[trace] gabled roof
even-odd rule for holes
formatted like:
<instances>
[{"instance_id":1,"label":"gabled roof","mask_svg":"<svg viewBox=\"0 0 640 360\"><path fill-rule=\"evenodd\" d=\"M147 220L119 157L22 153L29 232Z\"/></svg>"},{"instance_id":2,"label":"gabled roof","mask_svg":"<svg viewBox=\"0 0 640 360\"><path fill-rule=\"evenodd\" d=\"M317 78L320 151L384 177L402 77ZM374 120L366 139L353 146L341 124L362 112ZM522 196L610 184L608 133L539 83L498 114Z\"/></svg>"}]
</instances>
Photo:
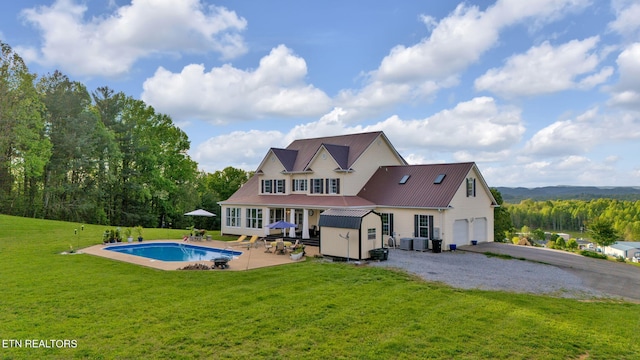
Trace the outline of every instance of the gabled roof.
<instances>
[{"instance_id":1,"label":"gabled roof","mask_svg":"<svg viewBox=\"0 0 640 360\"><path fill-rule=\"evenodd\" d=\"M358 196L368 200L380 206L428 208L448 208L455 194L462 184L471 170L477 166L472 162L466 163L395 166L381 166L359 192ZM479 176L480 183L475 186L484 186L488 192L493 204L497 205L483 179ZM404 183L400 183L403 178L406 179ZM437 183L437 179L441 181Z\"/></svg>"},{"instance_id":2,"label":"gabled roof","mask_svg":"<svg viewBox=\"0 0 640 360\"><path fill-rule=\"evenodd\" d=\"M297 150L293 150L274 148L270 149L283 165L286 171L292 171L297 155Z\"/></svg>"},{"instance_id":3,"label":"gabled roof","mask_svg":"<svg viewBox=\"0 0 640 360\"><path fill-rule=\"evenodd\" d=\"M284 167L286 172L304 172L311 171L310 164L322 148L326 149L339 166L339 170L349 170L356 161L375 140L382 137L401 162L406 164L406 162L387 139L382 131L373 132L352 134L324 137L295 140L285 149L271 148L269 152L273 152L280 161ZM261 173L261 169L268 155L263 160L255 173Z\"/></svg>"},{"instance_id":4,"label":"gabled roof","mask_svg":"<svg viewBox=\"0 0 640 360\"><path fill-rule=\"evenodd\" d=\"M329 144L321 144L330 154L337 163L342 170L349 170L349 148L348 146Z\"/></svg>"}]
</instances>

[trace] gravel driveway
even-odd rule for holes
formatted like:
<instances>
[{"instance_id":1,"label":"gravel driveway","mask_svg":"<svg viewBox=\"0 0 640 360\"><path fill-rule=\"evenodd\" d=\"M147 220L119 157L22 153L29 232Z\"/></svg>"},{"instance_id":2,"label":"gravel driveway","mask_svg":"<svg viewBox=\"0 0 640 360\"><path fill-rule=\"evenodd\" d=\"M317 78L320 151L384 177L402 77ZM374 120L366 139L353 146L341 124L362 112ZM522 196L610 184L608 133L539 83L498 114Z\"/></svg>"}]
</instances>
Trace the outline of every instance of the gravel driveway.
<instances>
[{"instance_id":1,"label":"gravel driveway","mask_svg":"<svg viewBox=\"0 0 640 360\"><path fill-rule=\"evenodd\" d=\"M429 281L437 281L445 283L457 288L469 289L498 290L526 293L542 294L551 296L571 298L579 298L610 297L610 296L589 287L578 277L569 272L553 266L515 259L504 259L471 252L459 251L437 253L389 249L389 255L388 260L379 262L375 261L370 262L369 266L389 267L398 268L419 276Z\"/></svg>"}]
</instances>

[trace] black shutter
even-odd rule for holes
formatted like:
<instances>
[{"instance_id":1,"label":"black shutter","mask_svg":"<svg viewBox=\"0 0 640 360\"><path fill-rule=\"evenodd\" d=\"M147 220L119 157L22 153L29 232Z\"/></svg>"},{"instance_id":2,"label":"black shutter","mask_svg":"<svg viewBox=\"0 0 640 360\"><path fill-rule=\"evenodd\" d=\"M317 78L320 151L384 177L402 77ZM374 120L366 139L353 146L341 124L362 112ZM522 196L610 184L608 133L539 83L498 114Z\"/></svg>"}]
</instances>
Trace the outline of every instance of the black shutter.
<instances>
[{"instance_id":1,"label":"black shutter","mask_svg":"<svg viewBox=\"0 0 640 360\"><path fill-rule=\"evenodd\" d=\"M283 188L283 193L286 193L286 179L284 179L282 180Z\"/></svg>"},{"instance_id":2,"label":"black shutter","mask_svg":"<svg viewBox=\"0 0 640 360\"><path fill-rule=\"evenodd\" d=\"M414 215L414 237L419 237L419 215L415 214L417 215Z\"/></svg>"},{"instance_id":3,"label":"black shutter","mask_svg":"<svg viewBox=\"0 0 640 360\"><path fill-rule=\"evenodd\" d=\"M389 229L389 235L392 236L393 236L394 232L393 226L394 224L393 217L393 213L389 213L388 215Z\"/></svg>"},{"instance_id":4,"label":"black shutter","mask_svg":"<svg viewBox=\"0 0 640 360\"><path fill-rule=\"evenodd\" d=\"M320 187L320 191L318 192L322 194L323 193L324 193L323 187L324 181L323 183L322 179L318 179L319 181Z\"/></svg>"},{"instance_id":5,"label":"black shutter","mask_svg":"<svg viewBox=\"0 0 640 360\"><path fill-rule=\"evenodd\" d=\"M465 185L466 189L465 188L466 193L466 197L469 197L470 196L469 191L469 180L471 180L467 178L466 181Z\"/></svg>"},{"instance_id":6,"label":"black shutter","mask_svg":"<svg viewBox=\"0 0 640 360\"><path fill-rule=\"evenodd\" d=\"M473 197L477 196L476 195L476 180L474 177L473 182Z\"/></svg>"},{"instance_id":7,"label":"black shutter","mask_svg":"<svg viewBox=\"0 0 640 360\"><path fill-rule=\"evenodd\" d=\"M429 239L433 239L434 237L434 218L433 216L429 216L428 219L429 225L428 223L429 229Z\"/></svg>"},{"instance_id":8,"label":"black shutter","mask_svg":"<svg viewBox=\"0 0 640 360\"><path fill-rule=\"evenodd\" d=\"M310 190L310 194L314 194L315 184L315 179L311 179L311 183L310 185L311 189Z\"/></svg>"},{"instance_id":9,"label":"black shutter","mask_svg":"<svg viewBox=\"0 0 640 360\"><path fill-rule=\"evenodd\" d=\"M330 182L328 178L326 179L325 180L326 185L325 192L326 193L328 194L330 191Z\"/></svg>"},{"instance_id":10,"label":"black shutter","mask_svg":"<svg viewBox=\"0 0 640 360\"><path fill-rule=\"evenodd\" d=\"M336 179L337 187L337 194L340 194L340 179L338 178Z\"/></svg>"}]
</instances>

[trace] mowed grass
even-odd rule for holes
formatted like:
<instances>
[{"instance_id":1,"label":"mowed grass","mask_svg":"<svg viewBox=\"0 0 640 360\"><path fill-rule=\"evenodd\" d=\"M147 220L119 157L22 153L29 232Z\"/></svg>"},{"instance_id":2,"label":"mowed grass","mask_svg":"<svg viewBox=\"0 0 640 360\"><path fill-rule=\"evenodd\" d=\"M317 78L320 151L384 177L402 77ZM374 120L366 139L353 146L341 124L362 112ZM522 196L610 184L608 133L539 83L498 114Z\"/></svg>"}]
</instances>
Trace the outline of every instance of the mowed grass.
<instances>
[{"instance_id":1,"label":"mowed grass","mask_svg":"<svg viewBox=\"0 0 640 360\"><path fill-rule=\"evenodd\" d=\"M0 359L282 359L425 359L635 359L640 351L640 305L613 301L583 301L501 292L458 290L440 284L428 283L405 273L378 268L312 260L288 265L249 271L161 271L87 255L59 255L64 251L100 243L104 226L85 225L83 232L78 224L0 216L0 340L53 339L77 341L77 348L22 348L0 347ZM145 239L180 238L185 231L145 229Z\"/></svg>"}]
</instances>

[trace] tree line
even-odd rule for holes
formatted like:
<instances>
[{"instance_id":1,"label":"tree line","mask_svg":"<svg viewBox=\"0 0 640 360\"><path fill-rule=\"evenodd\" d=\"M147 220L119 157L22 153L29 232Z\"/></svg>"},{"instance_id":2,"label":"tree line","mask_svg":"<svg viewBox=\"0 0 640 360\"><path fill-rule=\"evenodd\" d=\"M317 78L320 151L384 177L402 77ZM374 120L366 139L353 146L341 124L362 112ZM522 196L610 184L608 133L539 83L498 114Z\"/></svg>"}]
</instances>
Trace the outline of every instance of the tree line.
<instances>
[{"instance_id":1,"label":"tree line","mask_svg":"<svg viewBox=\"0 0 640 360\"><path fill-rule=\"evenodd\" d=\"M230 196L251 174L242 170L229 168L212 174L198 171L197 164L187 155L190 145L187 135L174 124L169 116L157 113L142 101L105 87L100 87L90 93L82 83L71 80L59 71L39 77L31 73L21 58L7 44L0 42L0 212L13 215L69 221L121 226L170 227L180 228L192 224L194 220L183 216L185 212L202 207L214 212L219 209L217 202ZM219 218L195 220L203 227L212 228L219 227Z\"/></svg>"},{"instance_id":2,"label":"tree line","mask_svg":"<svg viewBox=\"0 0 640 360\"><path fill-rule=\"evenodd\" d=\"M589 200L553 200L541 201L525 200L517 204L504 204L510 214L514 227L520 229L523 225L534 229L538 228L556 232L565 232L569 231L585 233L586 238L592 226L598 220L610 223L620 238L624 240L635 241L640 241L640 201L634 201L600 198Z\"/></svg>"}]
</instances>

